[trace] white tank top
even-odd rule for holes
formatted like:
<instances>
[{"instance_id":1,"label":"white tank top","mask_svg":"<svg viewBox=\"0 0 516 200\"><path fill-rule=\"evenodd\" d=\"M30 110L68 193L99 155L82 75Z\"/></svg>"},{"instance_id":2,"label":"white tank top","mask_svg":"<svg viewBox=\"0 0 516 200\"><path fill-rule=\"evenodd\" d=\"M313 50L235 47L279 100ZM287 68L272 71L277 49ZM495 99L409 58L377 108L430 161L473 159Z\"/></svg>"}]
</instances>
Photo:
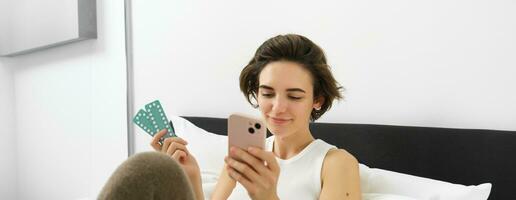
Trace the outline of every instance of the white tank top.
<instances>
[{"instance_id":1,"label":"white tank top","mask_svg":"<svg viewBox=\"0 0 516 200\"><path fill-rule=\"evenodd\" d=\"M328 151L337 147L327 143L320 139L316 139L307 146L298 154L286 160L281 159L276 157L280 167L280 174L277 186L277 191L279 199L291 200L317 200L321 191L321 172L324 159ZM241 200L250 199L246 189L242 185L237 182L236 186L228 199L231 200ZM266 139L266 151L273 151L274 135Z\"/></svg>"}]
</instances>

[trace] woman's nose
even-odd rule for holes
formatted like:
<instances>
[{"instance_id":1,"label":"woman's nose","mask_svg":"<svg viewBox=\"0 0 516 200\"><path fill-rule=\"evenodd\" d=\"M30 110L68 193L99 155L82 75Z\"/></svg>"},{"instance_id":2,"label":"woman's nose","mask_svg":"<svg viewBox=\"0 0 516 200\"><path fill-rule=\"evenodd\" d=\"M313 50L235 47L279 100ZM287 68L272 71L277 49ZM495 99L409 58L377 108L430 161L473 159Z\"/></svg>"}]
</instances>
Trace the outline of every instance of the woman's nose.
<instances>
[{"instance_id":1,"label":"woman's nose","mask_svg":"<svg viewBox=\"0 0 516 200\"><path fill-rule=\"evenodd\" d=\"M287 107L287 103L286 100L285 100L281 98L276 98L273 102L272 110L276 113L280 113L285 112Z\"/></svg>"}]
</instances>

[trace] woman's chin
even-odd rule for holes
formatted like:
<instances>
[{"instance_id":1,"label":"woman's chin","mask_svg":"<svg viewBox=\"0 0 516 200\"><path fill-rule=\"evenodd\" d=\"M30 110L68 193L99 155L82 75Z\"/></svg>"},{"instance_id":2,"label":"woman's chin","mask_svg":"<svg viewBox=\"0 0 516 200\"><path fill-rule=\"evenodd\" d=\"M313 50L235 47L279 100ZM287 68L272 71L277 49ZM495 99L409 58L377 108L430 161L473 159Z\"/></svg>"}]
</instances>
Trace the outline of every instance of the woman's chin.
<instances>
[{"instance_id":1,"label":"woman's chin","mask_svg":"<svg viewBox=\"0 0 516 200\"><path fill-rule=\"evenodd\" d=\"M270 127L267 127L270 132L274 135L276 136L280 136L285 135L286 131L287 133L287 130L289 130L284 127L268 126Z\"/></svg>"}]
</instances>

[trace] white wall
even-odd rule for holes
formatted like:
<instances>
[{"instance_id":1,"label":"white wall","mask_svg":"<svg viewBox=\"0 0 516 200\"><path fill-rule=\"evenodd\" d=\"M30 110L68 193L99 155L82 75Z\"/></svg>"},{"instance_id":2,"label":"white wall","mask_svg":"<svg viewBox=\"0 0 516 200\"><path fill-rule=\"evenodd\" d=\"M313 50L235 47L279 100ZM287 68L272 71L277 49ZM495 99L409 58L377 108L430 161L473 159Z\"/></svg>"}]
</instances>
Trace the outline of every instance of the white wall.
<instances>
[{"instance_id":1,"label":"white wall","mask_svg":"<svg viewBox=\"0 0 516 200\"><path fill-rule=\"evenodd\" d=\"M98 39L85 41L30 54L11 58L9 65L13 70L14 80L16 123L17 156L18 180L18 199L65 199L94 198L112 172L127 156L126 88L125 40L124 33L124 1L97 1Z\"/></svg>"},{"instance_id":2,"label":"white wall","mask_svg":"<svg viewBox=\"0 0 516 200\"><path fill-rule=\"evenodd\" d=\"M269 0L252 2L244 1L161 1L133 1L135 84L135 109L154 99L160 99L171 114L182 115L225 117L232 112L253 112L238 90L238 75L260 44L267 39L278 34L289 33L298 33L309 37L325 50L336 77L346 89L346 100L336 105L320 121L448 127L516 130L516 81L513 77L516 72L516 25L513 20L516 16L516 3L511 1L463 0L412 1L408 0L380 1L353 0L349 1L277 1ZM137 129L136 144L146 144L135 149L146 149L149 138Z\"/></svg>"},{"instance_id":3,"label":"white wall","mask_svg":"<svg viewBox=\"0 0 516 200\"><path fill-rule=\"evenodd\" d=\"M11 68L7 66L8 64L8 60L0 57L0 139L0 199L16 199L16 156L15 158L16 150L16 137L14 124L15 116L13 107L14 103L13 78L13 74Z\"/></svg>"},{"instance_id":4,"label":"white wall","mask_svg":"<svg viewBox=\"0 0 516 200\"><path fill-rule=\"evenodd\" d=\"M10 51L10 48L8 38L10 38L10 26L10 19L11 13L10 15L11 10L9 9L10 1L6 0L2 0L1 2L0 0L0 13L2 13L2 17L0 17L0 55L1 55L3 51Z\"/></svg>"}]
</instances>

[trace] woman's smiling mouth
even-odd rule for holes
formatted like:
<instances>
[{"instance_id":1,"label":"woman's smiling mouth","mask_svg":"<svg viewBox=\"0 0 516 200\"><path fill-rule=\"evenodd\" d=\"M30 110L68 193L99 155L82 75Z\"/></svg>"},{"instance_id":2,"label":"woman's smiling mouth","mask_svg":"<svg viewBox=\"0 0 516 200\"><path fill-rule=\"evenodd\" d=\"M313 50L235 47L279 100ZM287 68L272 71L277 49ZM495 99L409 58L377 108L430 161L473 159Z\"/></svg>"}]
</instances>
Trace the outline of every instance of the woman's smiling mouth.
<instances>
[{"instance_id":1,"label":"woman's smiling mouth","mask_svg":"<svg viewBox=\"0 0 516 200\"><path fill-rule=\"evenodd\" d=\"M269 118L272 123L272 124L277 125L284 125L291 121L291 119L278 118L274 117L269 117Z\"/></svg>"}]
</instances>

